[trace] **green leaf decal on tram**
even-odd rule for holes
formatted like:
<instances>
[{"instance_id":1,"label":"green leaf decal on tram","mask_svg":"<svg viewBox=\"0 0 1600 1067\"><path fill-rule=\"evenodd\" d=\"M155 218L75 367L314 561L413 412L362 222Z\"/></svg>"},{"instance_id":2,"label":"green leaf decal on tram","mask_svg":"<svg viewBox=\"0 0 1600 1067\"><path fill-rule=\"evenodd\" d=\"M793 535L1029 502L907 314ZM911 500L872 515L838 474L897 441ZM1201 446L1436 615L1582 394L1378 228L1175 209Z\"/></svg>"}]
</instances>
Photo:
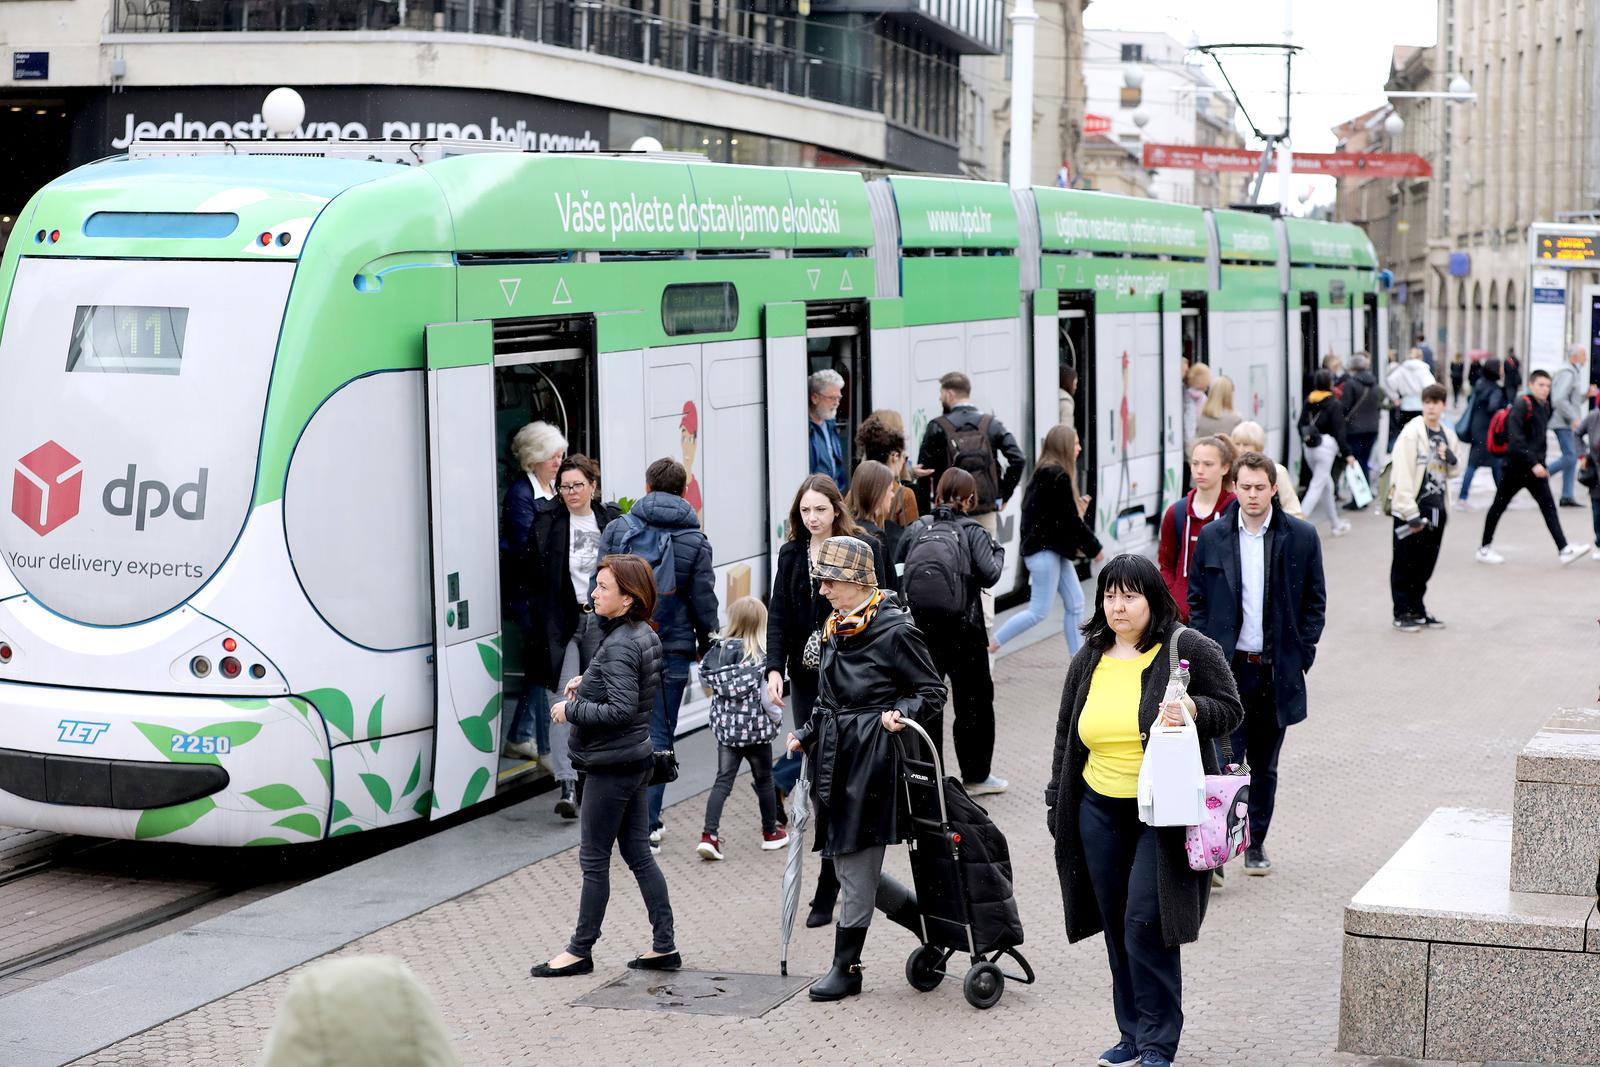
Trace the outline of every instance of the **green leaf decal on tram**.
<instances>
[{"instance_id":1,"label":"green leaf decal on tram","mask_svg":"<svg viewBox=\"0 0 1600 1067\"><path fill-rule=\"evenodd\" d=\"M141 812L135 831L135 838L140 840L158 837L176 832L193 824L216 807L215 801L210 796L179 805L150 809Z\"/></svg>"},{"instance_id":2,"label":"green leaf decal on tram","mask_svg":"<svg viewBox=\"0 0 1600 1067\"><path fill-rule=\"evenodd\" d=\"M463 732L474 748L481 752L488 753L493 752L495 739L490 722L479 716L458 720Z\"/></svg>"},{"instance_id":3,"label":"green leaf decal on tram","mask_svg":"<svg viewBox=\"0 0 1600 1067\"><path fill-rule=\"evenodd\" d=\"M378 753L382 731L382 710L384 697L380 696L369 713L367 724L367 736L372 738L371 747L374 753Z\"/></svg>"},{"instance_id":4,"label":"green leaf decal on tram","mask_svg":"<svg viewBox=\"0 0 1600 1067\"><path fill-rule=\"evenodd\" d=\"M465 808L477 802L481 797L490 780L490 771L486 768L480 767L472 775L465 790L460 808Z\"/></svg>"},{"instance_id":5,"label":"green leaf decal on tram","mask_svg":"<svg viewBox=\"0 0 1600 1067\"><path fill-rule=\"evenodd\" d=\"M343 801L338 800L334 800L331 808L330 819L331 823L338 823L342 821L353 817L353 813Z\"/></svg>"},{"instance_id":6,"label":"green leaf decal on tram","mask_svg":"<svg viewBox=\"0 0 1600 1067\"><path fill-rule=\"evenodd\" d=\"M499 681L502 677L502 662L500 653L494 646L486 642L479 642L477 647L487 672L492 679Z\"/></svg>"},{"instance_id":7,"label":"green leaf decal on tram","mask_svg":"<svg viewBox=\"0 0 1600 1067\"><path fill-rule=\"evenodd\" d=\"M270 706L270 701L266 699L244 698L240 699L226 699L223 703L241 710L261 710Z\"/></svg>"},{"instance_id":8,"label":"green leaf decal on tram","mask_svg":"<svg viewBox=\"0 0 1600 1067\"><path fill-rule=\"evenodd\" d=\"M307 813L295 813L273 823L274 826L298 832L312 838L320 838L322 834L322 825L320 820L314 815Z\"/></svg>"},{"instance_id":9,"label":"green leaf decal on tram","mask_svg":"<svg viewBox=\"0 0 1600 1067\"><path fill-rule=\"evenodd\" d=\"M421 755L419 753L401 794L402 797L410 794L417 786L419 782L422 768Z\"/></svg>"},{"instance_id":10,"label":"green leaf decal on tram","mask_svg":"<svg viewBox=\"0 0 1600 1067\"><path fill-rule=\"evenodd\" d=\"M284 810L295 807L305 806L306 802L301 794L291 786L286 784L272 784L244 792L243 795L255 801L270 810Z\"/></svg>"},{"instance_id":11,"label":"green leaf decal on tram","mask_svg":"<svg viewBox=\"0 0 1600 1067\"><path fill-rule=\"evenodd\" d=\"M431 789L420 794L412 806L412 810L420 817L426 817L433 799L433 794Z\"/></svg>"},{"instance_id":12,"label":"green leaf decal on tram","mask_svg":"<svg viewBox=\"0 0 1600 1067\"><path fill-rule=\"evenodd\" d=\"M264 837L251 840L245 843L245 847L265 846L263 847L284 846L291 844L288 840L276 837Z\"/></svg>"},{"instance_id":13,"label":"green leaf decal on tram","mask_svg":"<svg viewBox=\"0 0 1600 1067\"><path fill-rule=\"evenodd\" d=\"M392 801L392 795L390 787L385 779L378 775L360 772L359 776L370 795L381 811L388 814Z\"/></svg>"},{"instance_id":14,"label":"green leaf decal on tram","mask_svg":"<svg viewBox=\"0 0 1600 1067\"><path fill-rule=\"evenodd\" d=\"M139 722L133 724L164 758L176 763L195 764L220 765L219 759L213 754L197 752L178 751L178 741L187 735L182 730L162 725Z\"/></svg>"},{"instance_id":15,"label":"green leaf decal on tram","mask_svg":"<svg viewBox=\"0 0 1600 1067\"><path fill-rule=\"evenodd\" d=\"M331 761L323 759L315 758L312 761L324 779L327 785L332 786Z\"/></svg>"},{"instance_id":16,"label":"green leaf decal on tram","mask_svg":"<svg viewBox=\"0 0 1600 1067\"><path fill-rule=\"evenodd\" d=\"M354 739L354 713L351 700L342 690L331 688L308 691L303 697L314 706L329 726L336 730L346 738Z\"/></svg>"},{"instance_id":17,"label":"green leaf decal on tram","mask_svg":"<svg viewBox=\"0 0 1600 1067\"><path fill-rule=\"evenodd\" d=\"M247 721L231 721L206 726L192 732L197 736L225 737L229 739L231 747L238 747L254 739L262 729L262 723Z\"/></svg>"},{"instance_id":18,"label":"green leaf decal on tram","mask_svg":"<svg viewBox=\"0 0 1600 1067\"><path fill-rule=\"evenodd\" d=\"M329 836L341 836L353 833L361 832L363 828L359 825L354 823L349 823L335 829Z\"/></svg>"}]
</instances>

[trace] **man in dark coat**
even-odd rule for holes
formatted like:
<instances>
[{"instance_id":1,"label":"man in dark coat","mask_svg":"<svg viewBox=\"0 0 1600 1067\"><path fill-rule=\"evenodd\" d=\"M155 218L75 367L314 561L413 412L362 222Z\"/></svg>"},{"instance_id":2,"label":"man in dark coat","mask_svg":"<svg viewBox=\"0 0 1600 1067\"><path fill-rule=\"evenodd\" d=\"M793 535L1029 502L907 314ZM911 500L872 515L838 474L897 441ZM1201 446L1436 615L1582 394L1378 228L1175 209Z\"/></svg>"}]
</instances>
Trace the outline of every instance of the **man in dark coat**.
<instances>
[{"instance_id":1,"label":"man in dark coat","mask_svg":"<svg viewBox=\"0 0 1600 1067\"><path fill-rule=\"evenodd\" d=\"M668 552L674 557L673 589L661 589L653 619L662 644L663 666L651 731L656 752L672 750L679 711L692 663L697 661L711 648L711 636L718 626L718 604L715 592L711 542L700 529L695 509L683 496L688 480L687 470L677 461L666 457L651 464L646 471L646 493L623 519L607 524L602 535L601 558L613 554L636 552L656 567ZM664 786L650 786L648 800L652 850L659 851Z\"/></svg>"},{"instance_id":2,"label":"man in dark coat","mask_svg":"<svg viewBox=\"0 0 1600 1067\"><path fill-rule=\"evenodd\" d=\"M1307 718L1305 675L1311 668L1325 621L1326 596L1320 542L1314 526L1283 513L1276 495L1277 465L1270 457L1251 451L1235 462L1235 503L1200 535L1189 584L1190 625L1216 642L1230 661L1246 718L1231 740L1235 759L1245 758L1252 770L1249 803L1250 838L1245 873L1264 876L1272 867L1263 848L1275 803L1278 760L1287 727Z\"/></svg>"}]
</instances>

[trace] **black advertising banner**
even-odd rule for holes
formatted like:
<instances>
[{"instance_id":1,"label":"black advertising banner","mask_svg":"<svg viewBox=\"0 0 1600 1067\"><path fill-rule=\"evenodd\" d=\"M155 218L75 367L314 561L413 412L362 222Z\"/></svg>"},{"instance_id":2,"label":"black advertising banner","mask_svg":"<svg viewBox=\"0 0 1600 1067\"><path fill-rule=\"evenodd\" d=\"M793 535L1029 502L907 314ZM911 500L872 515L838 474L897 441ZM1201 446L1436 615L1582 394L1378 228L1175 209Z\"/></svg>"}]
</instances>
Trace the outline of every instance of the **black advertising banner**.
<instances>
[{"instance_id":1,"label":"black advertising banner","mask_svg":"<svg viewBox=\"0 0 1600 1067\"><path fill-rule=\"evenodd\" d=\"M452 88L369 86L299 88L307 108L298 138L361 140L454 138L503 142L536 151L596 151L606 147L609 111L591 106L506 92ZM268 132L259 110L271 87L194 87L129 89L87 101L73 130L72 163L79 164L125 151L134 140L265 139Z\"/></svg>"}]
</instances>

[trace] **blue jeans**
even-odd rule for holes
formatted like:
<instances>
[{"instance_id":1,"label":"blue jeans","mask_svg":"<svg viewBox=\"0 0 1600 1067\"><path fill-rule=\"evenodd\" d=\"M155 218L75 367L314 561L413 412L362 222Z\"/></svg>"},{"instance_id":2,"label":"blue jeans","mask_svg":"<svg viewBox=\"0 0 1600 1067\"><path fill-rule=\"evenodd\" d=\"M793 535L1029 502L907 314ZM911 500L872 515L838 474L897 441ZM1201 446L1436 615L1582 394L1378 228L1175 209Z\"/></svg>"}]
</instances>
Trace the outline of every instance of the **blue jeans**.
<instances>
[{"instance_id":1,"label":"blue jeans","mask_svg":"<svg viewBox=\"0 0 1600 1067\"><path fill-rule=\"evenodd\" d=\"M650 726L653 751L665 751L673 748L680 708L692 661L690 657L668 652L663 658L661 682L658 688ZM665 785L648 787L648 824L651 831L662 826L661 815Z\"/></svg>"},{"instance_id":2,"label":"blue jeans","mask_svg":"<svg viewBox=\"0 0 1600 1067\"><path fill-rule=\"evenodd\" d=\"M1574 500L1576 466L1578 455L1575 443L1574 433L1570 428L1558 427L1554 429L1561 454L1560 459L1548 465L1548 473L1553 476L1559 471L1562 476L1560 499L1566 501Z\"/></svg>"},{"instance_id":3,"label":"blue jeans","mask_svg":"<svg viewBox=\"0 0 1600 1067\"><path fill-rule=\"evenodd\" d=\"M503 742L523 743L538 737L538 752L543 753L549 752L550 710L549 692L541 686L528 683L519 699L511 716L502 716L505 726Z\"/></svg>"},{"instance_id":4,"label":"blue jeans","mask_svg":"<svg viewBox=\"0 0 1600 1067\"><path fill-rule=\"evenodd\" d=\"M1470 459L1462 477L1462 482L1458 498L1463 501L1467 499L1469 489L1476 470L1480 466L1472 464ZM1498 486L1502 476L1502 462L1498 457L1488 462L1496 486Z\"/></svg>"},{"instance_id":5,"label":"blue jeans","mask_svg":"<svg viewBox=\"0 0 1600 1067\"><path fill-rule=\"evenodd\" d=\"M1054 551L1045 550L1024 557L1024 561L1030 576L1030 599L1028 605L1001 626L994 637L1000 646L1048 617L1052 596L1059 595L1064 607L1063 627L1069 653L1075 654L1082 645L1081 625L1084 602L1082 588L1073 565Z\"/></svg>"}]
</instances>

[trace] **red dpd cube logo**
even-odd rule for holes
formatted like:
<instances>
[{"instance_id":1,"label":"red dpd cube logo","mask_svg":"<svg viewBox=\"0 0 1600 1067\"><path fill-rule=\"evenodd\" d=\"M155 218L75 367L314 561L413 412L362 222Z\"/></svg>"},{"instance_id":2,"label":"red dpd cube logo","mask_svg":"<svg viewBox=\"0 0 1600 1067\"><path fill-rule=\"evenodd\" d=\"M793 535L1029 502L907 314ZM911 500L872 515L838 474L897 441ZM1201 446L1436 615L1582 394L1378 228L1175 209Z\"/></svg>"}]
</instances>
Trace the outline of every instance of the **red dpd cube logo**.
<instances>
[{"instance_id":1,"label":"red dpd cube logo","mask_svg":"<svg viewBox=\"0 0 1600 1067\"><path fill-rule=\"evenodd\" d=\"M53 441L47 442L20 459L14 472L12 510L15 516L42 537L79 514L82 481L82 465L78 459Z\"/></svg>"}]
</instances>

